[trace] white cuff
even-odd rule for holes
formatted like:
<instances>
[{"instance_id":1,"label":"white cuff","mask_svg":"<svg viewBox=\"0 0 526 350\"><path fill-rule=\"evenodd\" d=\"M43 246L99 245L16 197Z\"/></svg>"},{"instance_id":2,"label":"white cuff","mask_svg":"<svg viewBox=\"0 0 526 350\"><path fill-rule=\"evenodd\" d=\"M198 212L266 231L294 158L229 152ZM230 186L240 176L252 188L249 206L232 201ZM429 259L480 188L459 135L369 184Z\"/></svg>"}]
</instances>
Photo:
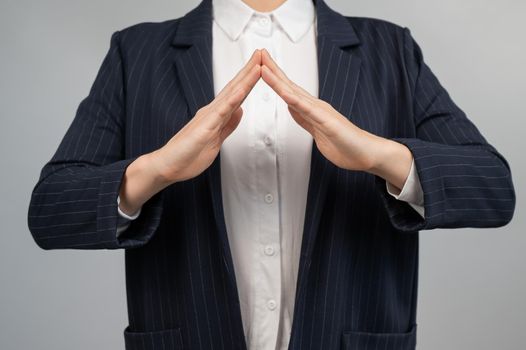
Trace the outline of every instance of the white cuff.
<instances>
[{"instance_id":1,"label":"white cuff","mask_svg":"<svg viewBox=\"0 0 526 350\"><path fill-rule=\"evenodd\" d=\"M141 209L143 208L139 208L137 212L131 215L128 215L121 210L119 204L120 206L120 196L118 196L117 199L117 206L119 215L124 218L129 220L133 220L137 218L141 212Z\"/></svg>"},{"instance_id":2,"label":"white cuff","mask_svg":"<svg viewBox=\"0 0 526 350\"><path fill-rule=\"evenodd\" d=\"M131 216L126 214L121 210L119 206L120 202L120 196L118 196L117 199L117 205L119 218L118 219L116 235L118 238L130 225L132 220L134 220L138 217L141 212L142 207L141 209L140 207L137 212L132 215Z\"/></svg>"},{"instance_id":3,"label":"white cuff","mask_svg":"<svg viewBox=\"0 0 526 350\"><path fill-rule=\"evenodd\" d=\"M423 192L416 168L414 158L411 164L410 172L400 192L397 187L386 181L387 192L395 198L399 200L407 202L412 207L423 217L425 217L424 205Z\"/></svg>"}]
</instances>

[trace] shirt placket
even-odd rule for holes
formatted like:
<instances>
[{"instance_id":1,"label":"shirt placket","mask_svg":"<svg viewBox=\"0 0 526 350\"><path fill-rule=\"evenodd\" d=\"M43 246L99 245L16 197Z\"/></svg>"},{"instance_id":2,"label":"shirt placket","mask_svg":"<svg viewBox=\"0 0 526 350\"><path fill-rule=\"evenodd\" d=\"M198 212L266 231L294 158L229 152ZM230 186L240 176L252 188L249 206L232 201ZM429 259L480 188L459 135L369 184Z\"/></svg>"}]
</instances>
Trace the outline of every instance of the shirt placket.
<instances>
[{"instance_id":1,"label":"shirt placket","mask_svg":"<svg viewBox=\"0 0 526 350\"><path fill-rule=\"evenodd\" d=\"M258 240L256 267L258 278L254 279L255 283L253 287L255 295L254 316L254 325L251 349L274 350L279 323L281 295L280 221L280 201L277 156L277 94L261 79L254 87L250 96L253 127L253 134L255 138L254 158L256 171L255 180L255 195L258 200L258 224L257 228ZM265 48L274 56L275 50L271 17L267 15L263 16L255 15L247 28L245 58L249 57L256 48Z\"/></svg>"}]
</instances>

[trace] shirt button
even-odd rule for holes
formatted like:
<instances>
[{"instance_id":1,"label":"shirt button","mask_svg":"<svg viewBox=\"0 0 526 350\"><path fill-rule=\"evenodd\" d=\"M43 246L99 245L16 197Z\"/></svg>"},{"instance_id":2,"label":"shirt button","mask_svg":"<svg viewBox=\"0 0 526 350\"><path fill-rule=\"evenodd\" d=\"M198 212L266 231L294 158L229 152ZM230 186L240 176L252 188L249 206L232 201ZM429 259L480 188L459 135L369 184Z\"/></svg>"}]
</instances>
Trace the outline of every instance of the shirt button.
<instances>
[{"instance_id":1,"label":"shirt button","mask_svg":"<svg viewBox=\"0 0 526 350\"><path fill-rule=\"evenodd\" d=\"M262 97L264 101L268 101L270 98L270 94L268 92L264 92L262 95Z\"/></svg>"},{"instance_id":2,"label":"shirt button","mask_svg":"<svg viewBox=\"0 0 526 350\"><path fill-rule=\"evenodd\" d=\"M272 141L270 137L269 136L265 136L264 139L264 143L267 145L271 145L272 143Z\"/></svg>"},{"instance_id":3,"label":"shirt button","mask_svg":"<svg viewBox=\"0 0 526 350\"><path fill-rule=\"evenodd\" d=\"M268 24L269 20L267 17L261 17L259 20L260 25L265 26Z\"/></svg>"},{"instance_id":4,"label":"shirt button","mask_svg":"<svg viewBox=\"0 0 526 350\"><path fill-rule=\"evenodd\" d=\"M272 246L268 245L269 246L266 246L264 250L266 255L270 256L274 255L274 248Z\"/></svg>"},{"instance_id":5,"label":"shirt button","mask_svg":"<svg viewBox=\"0 0 526 350\"><path fill-rule=\"evenodd\" d=\"M272 299L267 302L267 306L269 310L274 310L277 306L277 304L275 300Z\"/></svg>"},{"instance_id":6,"label":"shirt button","mask_svg":"<svg viewBox=\"0 0 526 350\"><path fill-rule=\"evenodd\" d=\"M273 195L269 193L265 195L265 201L268 203L272 203L273 199Z\"/></svg>"}]
</instances>

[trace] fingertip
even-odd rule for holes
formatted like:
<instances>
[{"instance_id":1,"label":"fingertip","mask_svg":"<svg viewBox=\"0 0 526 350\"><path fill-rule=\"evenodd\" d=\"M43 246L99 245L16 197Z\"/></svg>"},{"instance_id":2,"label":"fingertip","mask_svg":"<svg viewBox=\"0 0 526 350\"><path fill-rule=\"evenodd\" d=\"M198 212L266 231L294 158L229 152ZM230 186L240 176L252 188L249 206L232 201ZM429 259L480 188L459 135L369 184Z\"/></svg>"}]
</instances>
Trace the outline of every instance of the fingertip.
<instances>
[{"instance_id":1,"label":"fingertip","mask_svg":"<svg viewBox=\"0 0 526 350\"><path fill-rule=\"evenodd\" d=\"M263 62L267 62L268 60L269 53L268 52L265 48L262 49L261 60L263 65Z\"/></svg>"},{"instance_id":2,"label":"fingertip","mask_svg":"<svg viewBox=\"0 0 526 350\"><path fill-rule=\"evenodd\" d=\"M250 60L259 61L261 60L261 55L259 51L260 50L256 48L253 52Z\"/></svg>"}]
</instances>

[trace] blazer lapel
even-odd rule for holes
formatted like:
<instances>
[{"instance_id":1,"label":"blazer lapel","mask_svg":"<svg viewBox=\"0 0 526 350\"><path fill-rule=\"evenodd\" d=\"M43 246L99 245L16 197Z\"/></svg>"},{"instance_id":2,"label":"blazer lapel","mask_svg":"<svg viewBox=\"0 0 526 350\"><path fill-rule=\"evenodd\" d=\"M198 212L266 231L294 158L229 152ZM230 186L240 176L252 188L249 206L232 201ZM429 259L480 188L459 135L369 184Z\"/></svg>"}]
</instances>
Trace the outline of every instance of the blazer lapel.
<instances>
[{"instance_id":1,"label":"blazer lapel","mask_svg":"<svg viewBox=\"0 0 526 350\"><path fill-rule=\"evenodd\" d=\"M171 44L176 47L175 63L177 72L180 79L189 110L188 118L191 119L201 107L211 102L215 98L212 70L212 5L211 0L203 0L200 4L182 18L177 29L176 35ZM237 288L232 257L229 245L223 211L220 174L220 153L205 172L209 186L215 221L223 251L223 259L232 288L237 294Z\"/></svg>"},{"instance_id":2,"label":"blazer lapel","mask_svg":"<svg viewBox=\"0 0 526 350\"><path fill-rule=\"evenodd\" d=\"M357 53L352 50L343 50L360 43L358 36L349 22L344 16L333 10L322 0L313 0L316 6L317 26L317 43L319 86L319 98L329 103L337 110L352 121L353 118L351 114L358 86L361 64L361 59ZM315 244L327 191L328 184L336 166L324 157L313 141L311 160L310 176L308 190L300 260L296 293L296 303L298 303L305 292L305 286L311 262L311 257Z\"/></svg>"},{"instance_id":3,"label":"blazer lapel","mask_svg":"<svg viewBox=\"0 0 526 350\"><path fill-rule=\"evenodd\" d=\"M193 117L198 109L212 101L214 96L212 69L212 7L211 0L204 0L196 7L182 18L176 30L176 34L172 41L172 45L176 47L175 63L189 109L189 118Z\"/></svg>"}]
</instances>

